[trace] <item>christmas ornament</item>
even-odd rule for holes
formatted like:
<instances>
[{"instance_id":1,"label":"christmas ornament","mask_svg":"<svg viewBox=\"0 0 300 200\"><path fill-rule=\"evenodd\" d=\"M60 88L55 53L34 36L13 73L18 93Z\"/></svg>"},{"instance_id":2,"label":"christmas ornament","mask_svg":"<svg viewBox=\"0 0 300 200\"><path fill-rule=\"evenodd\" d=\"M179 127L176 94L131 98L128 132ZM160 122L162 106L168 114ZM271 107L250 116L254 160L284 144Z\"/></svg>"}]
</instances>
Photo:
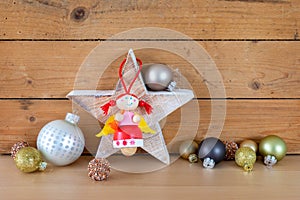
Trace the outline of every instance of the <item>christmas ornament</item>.
<instances>
[{"instance_id":1,"label":"christmas ornament","mask_svg":"<svg viewBox=\"0 0 300 200\"><path fill-rule=\"evenodd\" d=\"M128 147L126 148L121 148L121 151L123 155L127 156L131 156L135 154L137 150L137 147Z\"/></svg>"},{"instance_id":2,"label":"christmas ornament","mask_svg":"<svg viewBox=\"0 0 300 200\"><path fill-rule=\"evenodd\" d=\"M257 152L258 148L258 146L256 142L252 140L244 140L240 145L240 147L249 147L255 152Z\"/></svg>"},{"instance_id":3,"label":"christmas ornament","mask_svg":"<svg viewBox=\"0 0 300 200\"><path fill-rule=\"evenodd\" d=\"M190 154L188 157L188 159L190 163L194 163L198 162L198 158L197 154L193 153L194 154Z\"/></svg>"},{"instance_id":4,"label":"christmas ornament","mask_svg":"<svg viewBox=\"0 0 300 200\"><path fill-rule=\"evenodd\" d=\"M15 159L16 153L21 149L25 147L29 147L29 146L28 142L24 141L20 141L16 143L12 146L11 151L11 156L14 160Z\"/></svg>"},{"instance_id":5,"label":"christmas ornament","mask_svg":"<svg viewBox=\"0 0 300 200\"><path fill-rule=\"evenodd\" d=\"M235 161L238 166L243 167L244 170L248 172L252 171L254 163L256 162L256 153L251 149L253 148L247 147L240 147L236 152L235 157Z\"/></svg>"},{"instance_id":6,"label":"christmas ornament","mask_svg":"<svg viewBox=\"0 0 300 200\"><path fill-rule=\"evenodd\" d=\"M237 143L236 143L232 141L223 141L224 144L226 149L225 160L234 160L235 156L235 152L237 151L238 147Z\"/></svg>"},{"instance_id":7,"label":"christmas ornament","mask_svg":"<svg viewBox=\"0 0 300 200\"><path fill-rule=\"evenodd\" d=\"M222 141L217 138L211 137L204 139L199 145L198 155L199 159L203 162L203 167L208 168L214 168L215 165L220 162L225 158L225 155L226 151L225 146Z\"/></svg>"},{"instance_id":8,"label":"christmas ornament","mask_svg":"<svg viewBox=\"0 0 300 200\"><path fill-rule=\"evenodd\" d=\"M146 85L149 89L155 91L159 91L166 90L172 81L173 79L173 74L171 69L165 65L161 64L153 64L144 68L143 67L142 74L143 78Z\"/></svg>"},{"instance_id":9,"label":"christmas ornament","mask_svg":"<svg viewBox=\"0 0 300 200\"><path fill-rule=\"evenodd\" d=\"M41 152L46 160L57 166L62 166L67 165L72 163L78 159L82 153L84 149L85 142L83 134L77 124L79 120L79 116L69 113L68 112L64 120L57 120L50 122L43 127L40 132L37 139L37 147Z\"/></svg>"},{"instance_id":10,"label":"christmas ornament","mask_svg":"<svg viewBox=\"0 0 300 200\"><path fill-rule=\"evenodd\" d=\"M160 119L161 120L171 113L191 100L194 96L192 90L182 89L176 89L172 92L163 91L155 92L151 92L147 90L141 75L139 74L133 84L130 84L140 68L136 60L137 60L131 48L130 49L123 68L122 76L125 83L131 85L131 89L130 92L136 96L138 100L143 100L153 108L151 114L147 114L145 107L139 107L135 110L141 117L155 133L151 134L142 133L143 139L143 146L140 147L165 164L170 164L170 160L168 152L159 123ZM98 91L92 90L74 90L66 96L83 108L101 122L105 124L111 116L120 111L117 106L113 106L115 101L120 94L126 93L121 80L117 83L116 90ZM119 151L121 149L113 147L113 134L102 135L97 153L96 158L105 158ZM104 111L98 108L109 102L111 102L111 106L109 106L109 115L105 115ZM105 132L114 129L110 126L103 128Z\"/></svg>"},{"instance_id":11,"label":"christmas ornament","mask_svg":"<svg viewBox=\"0 0 300 200\"><path fill-rule=\"evenodd\" d=\"M182 158L186 159L187 160L191 154L195 154L197 152L198 148L199 148L197 143L195 141L191 140L186 140L188 141L185 141L181 143L179 148L179 152Z\"/></svg>"},{"instance_id":12,"label":"christmas ornament","mask_svg":"<svg viewBox=\"0 0 300 200\"><path fill-rule=\"evenodd\" d=\"M259 146L259 152L263 157L264 155L264 164L268 166L268 167L272 167L274 165L279 161L285 157L287 151L287 147L285 141L281 138L278 136L274 135L270 135L265 137L260 141Z\"/></svg>"},{"instance_id":13,"label":"christmas ornament","mask_svg":"<svg viewBox=\"0 0 300 200\"><path fill-rule=\"evenodd\" d=\"M46 168L47 164L48 163L43 162L41 153L36 149L32 147L24 147L17 152L14 159L17 167L19 169L23 172L30 173L28 172L33 172L38 170L42 171Z\"/></svg>"},{"instance_id":14,"label":"christmas ornament","mask_svg":"<svg viewBox=\"0 0 300 200\"><path fill-rule=\"evenodd\" d=\"M88 176L92 179L96 181L100 181L105 180L107 179L110 173L110 164L105 158L101 158L97 159L96 158L92 160L91 160L88 165Z\"/></svg>"},{"instance_id":15,"label":"christmas ornament","mask_svg":"<svg viewBox=\"0 0 300 200\"><path fill-rule=\"evenodd\" d=\"M117 96L116 100L111 100L107 103L101 106L101 108L103 111L104 115L107 115L110 107L115 105L120 111L116 114L111 116L106 122L104 127L100 133L95 136L100 137L105 136L113 133L113 148L121 148L121 151L124 155L129 156L133 155L138 147L143 147L143 133L149 133L154 135L155 131L151 129L141 115L136 112L136 108L140 107L144 108L147 114L151 114L152 110L152 106L143 100L138 98L135 94L131 93L132 86L139 75L142 65L141 61L137 60L139 63L139 68L132 81L127 86L123 78L123 69L126 59L121 63L119 70L119 77L121 81L123 89L125 90L125 93L122 93Z\"/></svg>"}]
</instances>

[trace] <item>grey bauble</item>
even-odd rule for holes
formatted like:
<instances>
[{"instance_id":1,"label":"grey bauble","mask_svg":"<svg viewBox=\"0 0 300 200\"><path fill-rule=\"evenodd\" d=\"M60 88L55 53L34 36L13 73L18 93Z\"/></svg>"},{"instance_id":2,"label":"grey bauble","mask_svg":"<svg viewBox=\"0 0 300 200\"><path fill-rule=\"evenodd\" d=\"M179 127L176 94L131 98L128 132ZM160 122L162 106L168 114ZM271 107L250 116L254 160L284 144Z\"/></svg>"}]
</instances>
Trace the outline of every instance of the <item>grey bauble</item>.
<instances>
[{"instance_id":1,"label":"grey bauble","mask_svg":"<svg viewBox=\"0 0 300 200\"><path fill-rule=\"evenodd\" d=\"M151 65L145 66L142 70L142 75L145 83L147 87L151 90L155 91L159 91L166 90L173 79L173 73L171 69L167 66L162 64L153 64Z\"/></svg>"}]
</instances>

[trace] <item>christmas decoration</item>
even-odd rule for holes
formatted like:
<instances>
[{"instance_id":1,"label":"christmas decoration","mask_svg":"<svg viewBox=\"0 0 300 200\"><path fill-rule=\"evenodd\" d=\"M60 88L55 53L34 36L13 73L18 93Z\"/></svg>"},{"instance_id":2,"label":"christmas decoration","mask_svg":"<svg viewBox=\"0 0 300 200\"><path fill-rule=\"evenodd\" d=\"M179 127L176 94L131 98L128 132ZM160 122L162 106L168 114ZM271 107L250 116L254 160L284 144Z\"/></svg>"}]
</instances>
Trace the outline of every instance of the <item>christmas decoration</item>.
<instances>
[{"instance_id":1,"label":"christmas decoration","mask_svg":"<svg viewBox=\"0 0 300 200\"><path fill-rule=\"evenodd\" d=\"M25 147L29 147L29 146L28 142L24 141L20 141L16 143L12 146L11 151L11 156L14 160L15 159L16 153L21 149Z\"/></svg>"},{"instance_id":2,"label":"christmas decoration","mask_svg":"<svg viewBox=\"0 0 300 200\"><path fill-rule=\"evenodd\" d=\"M147 114L151 114L152 110L151 105L141 99L138 98L135 94L131 93L131 88L137 78L138 78L142 65L141 61L139 59L139 68L136 74L130 84L126 85L123 78L123 68L126 61L125 59L121 65L119 69L119 77L121 81L123 89L125 90L125 93L118 95L115 101L111 100L107 103L101 106L101 108L106 116L111 106L116 106L120 111L116 114L111 116L107 121L102 131L95 136L100 137L105 136L109 134L114 134L113 141L113 148L121 148L121 152L127 156L133 155L138 147L143 147L143 133L149 133L153 134L156 132L150 128L142 116L134 111L139 107L144 108Z\"/></svg>"},{"instance_id":3,"label":"christmas decoration","mask_svg":"<svg viewBox=\"0 0 300 200\"><path fill-rule=\"evenodd\" d=\"M220 162L225 158L226 150L225 146L222 141L217 138L211 137L210 137L201 141L201 142L199 145L198 155L199 159L203 162L203 167L208 168L214 168L214 166Z\"/></svg>"},{"instance_id":4,"label":"christmas decoration","mask_svg":"<svg viewBox=\"0 0 300 200\"><path fill-rule=\"evenodd\" d=\"M249 147L255 152L257 152L258 148L258 146L256 142L252 140L244 140L240 145L240 147Z\"/></svg>"},{"instance_id":5,"label":"christmas decoration","mask_svg":"<svg viewBox=\"0 0 300 200\"><path fill-rule=\"evenodd\" d=\"M155 91L159 91L166 90L169 86L172 87L171 83L173 79L173 74L171 69L165 65L161 64L153 64L143 68L142 73L143 78L146 85L149 89ZM174 82L172 83L173 85L174 83Z\"/></svg>"},{"instance_id":6,"label":"christmas decoration","mask_svg":"<svg viewBox=\"0 0 300 200\"><path fill-rule=\"evenodd\" d=\"M131 156L135 154L137 150L137 147L128 147L126 148L121 148L121 151L123 155L127 156Z\"/></svg>"},{"instance_id":7,"label":"christmas decoration","mask_svg":"<svg viewBox=\"0 0 300 200\"><path fill-rule=\"evenodd\" d=\"M198 158L197 154L193 153L194 154L190 154L188 157L188 161L191 163L195 163L198 162Z\"/></svg>"},{"instance_id":8,"label":"christmas decoration","mask_svg":"<svg viewBox=\"0 0 300 200\"><path fill-rule=\"evenodd\" d=\"M146 133L142 133L143 144L142 148L159 160L166 164L170 164L170 159L162 133L160 126L158 122L177 109L192 99L194 96L192 90L182 89L176 89L172 92L165 91L151 92L147 90L143 80L141 74L136 75L140 68L132 50L129 50L129 52L123 68L122 77L118 83L115 91L111 90L105 91L76 90L69 93L67 97L69 98L83 108L97 119L104 124L108 123L108 120L114 121L110 117L117 114L121 110L113 103L121 99L119 96L129 91L136 96L128 95L132 97L132 100L137 99L141 102L141 106L137 107L135 111L141 118L141 123L143 118L146 122L138 125L139 129L144 128L150 132ZM105 135L106 131L112 131L117 123L111 123L111 125L103 128L103 129L100 133L101 139L97 153L96 158L105 158L120 150L119 148L114 148L113 143L117 146L117 142L114 138L114 134ZM109 113L104 111L107 106L109 109ZM123 87L123 82L126 84L127 90ZM150 129L155 133L151 133ZM101 106L105 109L100 109ZM133 80L137 76L134 82ZM150 107L146 105L152 105ZM153 112L147 112L151 110Z\"/></svg>"},{"instance_id":9,"label":"christmas decoration","mask_svg":"<svg viewBox=\"0 0 300 200\"><path fill-rule=\"evenodd\" d=\"M108 161L104 158L100 158L98 159L94 159L89 162L88 167L88 176L93 180L98 181L107 180L108 177L110 173L110 165Z\"/></svg>"},{"instance_id":10,"label":"christmas decoration","mask_svg":"<svg viewBox=\"0 0 300 200\"><path fill-rule=\"evenodd\" d=\"M185 141L181 143L179 148L179 152L182 158L187 159L189 159L189 157L191 154L195 154L197 152L198 148L199 148L197 143L195 141L191 140L186 140L188 141Z\"/></svg>"},{"instance_id":11,"label":"christmas decoration","mask_svg":"<svg viewBox=\"0 0 300 200\"><path fill-rule=\"evenodd\" d=\"M225 160L234 160L235 156L235 152L237 151L238 147L237 143L236 143L232 141L223 141L224 144L226 149Z\"/></svg>"},{"instance_id":12,"label":"christmas decoration","mask_svg":"<svg viewBox=\"0 0 300 200\"><path fill-rule=\"evenodd\" d=\"M236 152L235 157L235 161L238 166L243 167L244 170L248 172L252 171L254 163L255 163L256 159L256 153L249 147L240 147Z\"/></svg>"},{"instance_id":13,"label":"christmas decoration","mask_svg":"<svg viewBox=\"0 0 300 200\"><path fill-rule=\"evenodd\" d=\"M69 113L67 113L65 120L56 120L48 123L41 129L37 139L37 147L41 152L46 160L51 163L57 166L62 166L67 165L72 163L79 158L82 153L84 149L85 142L83 134L77 124L79 120L79 116Z\"/></svg>"},{"instance_id":14,"label":"christmas decoration","mask_svg":"<svg viewBox=\"0 0 300 200\"><path fill-rule=\"evenodd\" d=\"M17 167L19 169L23 172L29 173L32 172L39 170L42 171L46 168L47 164L48 163L43 162L41 153L36 149L32 147L24 147L17 152L14 159Z\"/></svg>"},{"instance_id":15,"label":"christmas decoration","mask_svg":"<svg viewBox=\"0 0 300 200\"><path fill-rule=\"evenodd\" d=\"M264 155L264 164L268 166L268 167L272 167L274 165L279 161L285 157L287 151L287 147L285 141L281 138L278 136L274 135L270 135L265 137L260 141L259 146L259 152L263 157Z\"/></svg>"}]
</instances>

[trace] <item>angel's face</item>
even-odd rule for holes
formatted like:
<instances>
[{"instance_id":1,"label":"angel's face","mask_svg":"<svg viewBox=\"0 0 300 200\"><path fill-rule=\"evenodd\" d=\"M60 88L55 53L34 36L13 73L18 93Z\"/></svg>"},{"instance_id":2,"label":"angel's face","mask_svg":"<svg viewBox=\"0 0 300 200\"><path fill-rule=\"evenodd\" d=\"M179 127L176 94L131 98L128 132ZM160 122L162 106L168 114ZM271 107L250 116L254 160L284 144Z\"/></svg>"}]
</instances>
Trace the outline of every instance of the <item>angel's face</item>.
<instances>
[{"instance_id":1,"label":"angel's face","mask_svg":"<svg viewBox=\"0 0 300 200\"><path fill-rule=\"evenodd\" d=\"M116 104L119 109L124 110L134 110L138 107L139 101L136 97L135 97L127 94L123 96L118 99L117 98Z\"/></svg>"}]
</instances>

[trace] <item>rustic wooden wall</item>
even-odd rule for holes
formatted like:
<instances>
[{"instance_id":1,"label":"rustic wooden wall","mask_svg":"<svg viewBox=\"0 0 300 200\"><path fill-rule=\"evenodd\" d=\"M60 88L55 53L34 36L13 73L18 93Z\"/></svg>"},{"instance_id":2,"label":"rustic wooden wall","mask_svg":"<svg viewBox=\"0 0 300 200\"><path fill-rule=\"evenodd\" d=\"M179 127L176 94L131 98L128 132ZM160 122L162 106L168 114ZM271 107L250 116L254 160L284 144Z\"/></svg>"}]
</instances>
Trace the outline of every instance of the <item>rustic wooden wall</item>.
<instances>
[{"instance_id":1,"label":"rustic wooden wall","mask_svg":"<svg viewBox=\"0 0 300 200\"><path fill-rule=\"evenodd\" d=\"M266 135L277 134L287 140L289 153L300 153L300 45L298 32L300 21L300 1L296 0L143 0L89 0L85 1L73 0L2 0L0 6L0 153L8 153L12 144L23 139L34 145L38 132L43 125L52 120L64 117L65 113L72 111L71 102L64 97L72 89L76 74L81 64L90 51L102 41L119 32L140 27L162 27L179 31L195 39L204 47L214 60L223 77L227 95L227 115L223 132L221 138L239 141L245 138L259 139ZM201 139L205 135L210 119L210 97L201 78L183 70L188 79L197 84L202 84L196 95L200 106L201 114L197 139ZM159 51L150 53L141 51L140 56L146 60L178 65L189 70L188 64L181 59ZM173 137L179 112L176 112L169 117L164 133L167 143ZM100 87L109 89L113 87L117 78L113 70L107 70L105 77L113 77L110 81Z\"/></svg>"}]
</instances>

